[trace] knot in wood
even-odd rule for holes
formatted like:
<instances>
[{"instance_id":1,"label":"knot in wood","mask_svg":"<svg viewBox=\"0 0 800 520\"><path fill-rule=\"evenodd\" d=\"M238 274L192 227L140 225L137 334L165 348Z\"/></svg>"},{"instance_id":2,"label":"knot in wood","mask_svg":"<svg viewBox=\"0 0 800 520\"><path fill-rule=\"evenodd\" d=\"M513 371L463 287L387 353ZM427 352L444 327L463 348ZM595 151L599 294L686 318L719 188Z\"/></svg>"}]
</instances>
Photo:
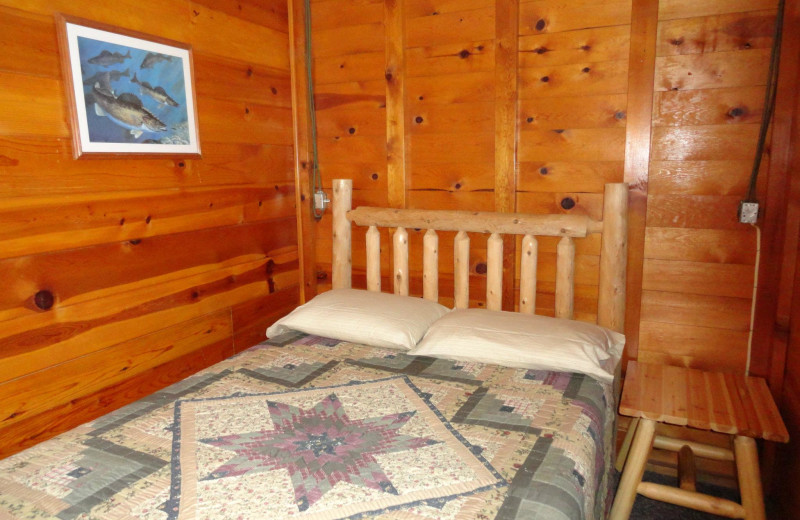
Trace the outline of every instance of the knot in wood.
<instances>
[{"instance_id":1,"label":"knot in wood","mask_svg":"<svg viewBox=\"0 0 800 520\"><path fill-rule=\"evenodd\" d=\"M458 53L458 55L461 59L465 59L469 57L471 54L468 50L464 49Z\"/></svg>"},{"instance_id":2,"label":"knot in wood","mask_svg":"<svg viewBox=\"0 0 800 520\"><path fill-rule=\"evenodd\" d=\"M44 310L48 310L53 307L54 301L54 296L51 291L47 290L39 290L34 296L34 303L39 309Z\"/></svg>"},{"instance_id":3,"label":"knot in wood","mask_svg":"<svg viewBox=\"0 0 800 520\"><path fill-rule=\"evenodd\" d=\"M727 115L732 118L740 117L746 113L746 110L740 107L734 107L729 111Z\"/></svg>"},{"instance_id":4,"label":"knot in wood","mask_svg":"<svg viewBox=\"0 0 800 520\"><path fill-rule=\"evenodd\" d=\"M574 208L576 204L574 200L570 197L566 197L561 200L560 204L563 209L568 210ZM562 233L564 232L562 229Z\"/></svg>"},{"instance_id":5,"label":"knot in wood","mask_svg":"<svg viewBox=\"0 0 800 520\"><path fill-rule=\"evenodd\" d=\"M480 262L476 264L475 268L475 272L482 275L487 273L487 266L485 262Z\"/></svg>"},{"instance_id":6,"label":"knot in wood","mask_svg":"<svg viewBox=\"0 0 800 520\"><path fill-rule=\"evenodd\" d=\"M546 21L544 19L540 19L536 22L535 27L536 31L543 31L546 25Z\"/></svg>"}]
</instances>

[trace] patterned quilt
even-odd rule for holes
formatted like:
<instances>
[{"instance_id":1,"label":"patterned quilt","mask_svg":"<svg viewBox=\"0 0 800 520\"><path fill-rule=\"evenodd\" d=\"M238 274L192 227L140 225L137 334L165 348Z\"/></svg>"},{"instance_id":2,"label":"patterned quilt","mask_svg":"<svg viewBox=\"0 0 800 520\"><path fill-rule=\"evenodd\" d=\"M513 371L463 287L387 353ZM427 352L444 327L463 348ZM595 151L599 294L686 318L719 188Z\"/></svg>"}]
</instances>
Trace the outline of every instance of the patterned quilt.
<instances>
[{"instance_id":1,"label":"patterned quilt","mask_svg":"<svg viewBox=\"0 0 800 520\"><path fill-rule=\"evenodd\" d=\"M395 350L379 349L297 333L264 343L119 410L0 462L0 518L119 519L315 519L366 518L435 520L448 519L565 519L604 518L608 501L614 419L612 389L587 376L409 356Z\"/></svg>"}]
</instances>

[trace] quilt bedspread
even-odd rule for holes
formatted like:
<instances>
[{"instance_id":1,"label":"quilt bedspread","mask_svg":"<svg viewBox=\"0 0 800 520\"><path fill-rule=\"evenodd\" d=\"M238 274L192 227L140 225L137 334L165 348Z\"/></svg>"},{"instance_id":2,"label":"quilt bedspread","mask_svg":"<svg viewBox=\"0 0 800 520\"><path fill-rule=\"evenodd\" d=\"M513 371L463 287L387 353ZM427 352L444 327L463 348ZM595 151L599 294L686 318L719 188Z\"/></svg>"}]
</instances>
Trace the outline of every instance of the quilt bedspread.
<instances>
[{"instance_id":1,"label":"quilt bedspread","mask_svg":"<svg viewBox=\"0 0 800 520\"><path fill-rule=\"evenodd\" d=\"M608 501L614 422L612 388L581 374L524 370L406 355L396 350L379 349L313 336L294 334L263 343L150 396L0 462L0 518L119 519L333 519L344 518L427 519L565 519L604 518Z\"/></svg>"}]
</instances>

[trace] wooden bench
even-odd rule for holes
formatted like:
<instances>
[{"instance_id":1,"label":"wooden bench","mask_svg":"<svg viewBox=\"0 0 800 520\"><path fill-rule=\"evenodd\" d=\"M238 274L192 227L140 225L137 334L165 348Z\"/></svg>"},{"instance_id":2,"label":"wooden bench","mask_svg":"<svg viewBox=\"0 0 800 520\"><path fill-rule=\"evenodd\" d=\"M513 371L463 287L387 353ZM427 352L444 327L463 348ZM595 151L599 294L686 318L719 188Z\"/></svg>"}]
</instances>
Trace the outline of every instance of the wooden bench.
<instances>
[{"instance_id":1,"label":"wooden bench","mask_svg":"<svg viewBox=\"0 0 800 520\"><path fill-rule=\"evenodd\" d=\"M637 493L655 499L727 517L754 520L765 519L765 514L756 443L757 438L779 442L788 442L788 433L765 381L761 378L629 361L619 411L633 419L618 459L624 468L610 517L614 520L625 519L629 517ZM693 459L695 455L714 459L735 461L742 504L695 492ZM653 447L679 452L679 488L641 481L649 453ZM655 435L656 422L714 431L732 435L732 449Z\"/></svg>"}]
</instances>

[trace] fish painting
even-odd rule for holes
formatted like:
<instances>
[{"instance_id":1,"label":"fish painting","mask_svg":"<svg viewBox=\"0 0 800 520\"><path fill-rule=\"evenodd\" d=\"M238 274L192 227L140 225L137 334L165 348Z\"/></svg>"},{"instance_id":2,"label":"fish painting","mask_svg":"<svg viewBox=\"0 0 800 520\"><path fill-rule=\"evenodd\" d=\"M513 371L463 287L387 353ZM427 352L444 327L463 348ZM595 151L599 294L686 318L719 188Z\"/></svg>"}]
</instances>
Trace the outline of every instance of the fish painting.
<instances>
[{"instance_id":1,"label":"fish painting","mask_svg":"<svg viewBox=\"0 0 800 520\"><path fill-rule=\"evenodd\" d=\"M171 56L167 56L162 54L150 52L145 57L140 65L140 69L151 68L158 63L164 61L170 62L174 59Z\"/></svg>"},{"instance_id":2,"label":"fish painting","mask_svg":"<svg viewBox=\"0 0 800 520\"><path fill-rule=\"evenodd\" d=\"M110 85L112 81L118 81L123 77L130 77L130 69L126 69L124 72L115 70L100 72L97 73L91 77L83 81L83 85L93 85L99 82L102 88L103 87L110 89Z\"/></svg>"},{"instance_id":3,"label":"fish painting","mask_svg":"<svg viewBox=\"0 0 800 520\"><path fill-rule=\"evenodd\" d=\"M102 50L100 54L92 58L88 59L89 63L108 67L115 64L122 64L127 59L132 58L130 50L124 55L118 52L111 53L109 50Z\"/></svg>"},{"instance_id":4,"label":"fish painting","mask_svg":"<svg viewBox=\"0 0 800 520\"><path fill-rule=\"evenodd\" d=\"M178 103L168 95L164 88L160 86L153 87L146 81L142 82L137 79L136 72L130 82L139 85L141 93L150 97L159 103L177 107Z\"/></svg>"},{"instance_id":5,"label":"fish painting","mask_svg":"<svg viewBox=\"0 0 800 520\"><path fill-rule=\"evenodd\" d=\"M139 138L143 132L164 132L168 126L143 107L141 101L136 95L129 93L123 93L116 97L113 91L102 87L99 82L93 86L92 92L95 103L95 115L107 117L120 126L129 130L135 138Z\"/></svg>"}]
</instances>

